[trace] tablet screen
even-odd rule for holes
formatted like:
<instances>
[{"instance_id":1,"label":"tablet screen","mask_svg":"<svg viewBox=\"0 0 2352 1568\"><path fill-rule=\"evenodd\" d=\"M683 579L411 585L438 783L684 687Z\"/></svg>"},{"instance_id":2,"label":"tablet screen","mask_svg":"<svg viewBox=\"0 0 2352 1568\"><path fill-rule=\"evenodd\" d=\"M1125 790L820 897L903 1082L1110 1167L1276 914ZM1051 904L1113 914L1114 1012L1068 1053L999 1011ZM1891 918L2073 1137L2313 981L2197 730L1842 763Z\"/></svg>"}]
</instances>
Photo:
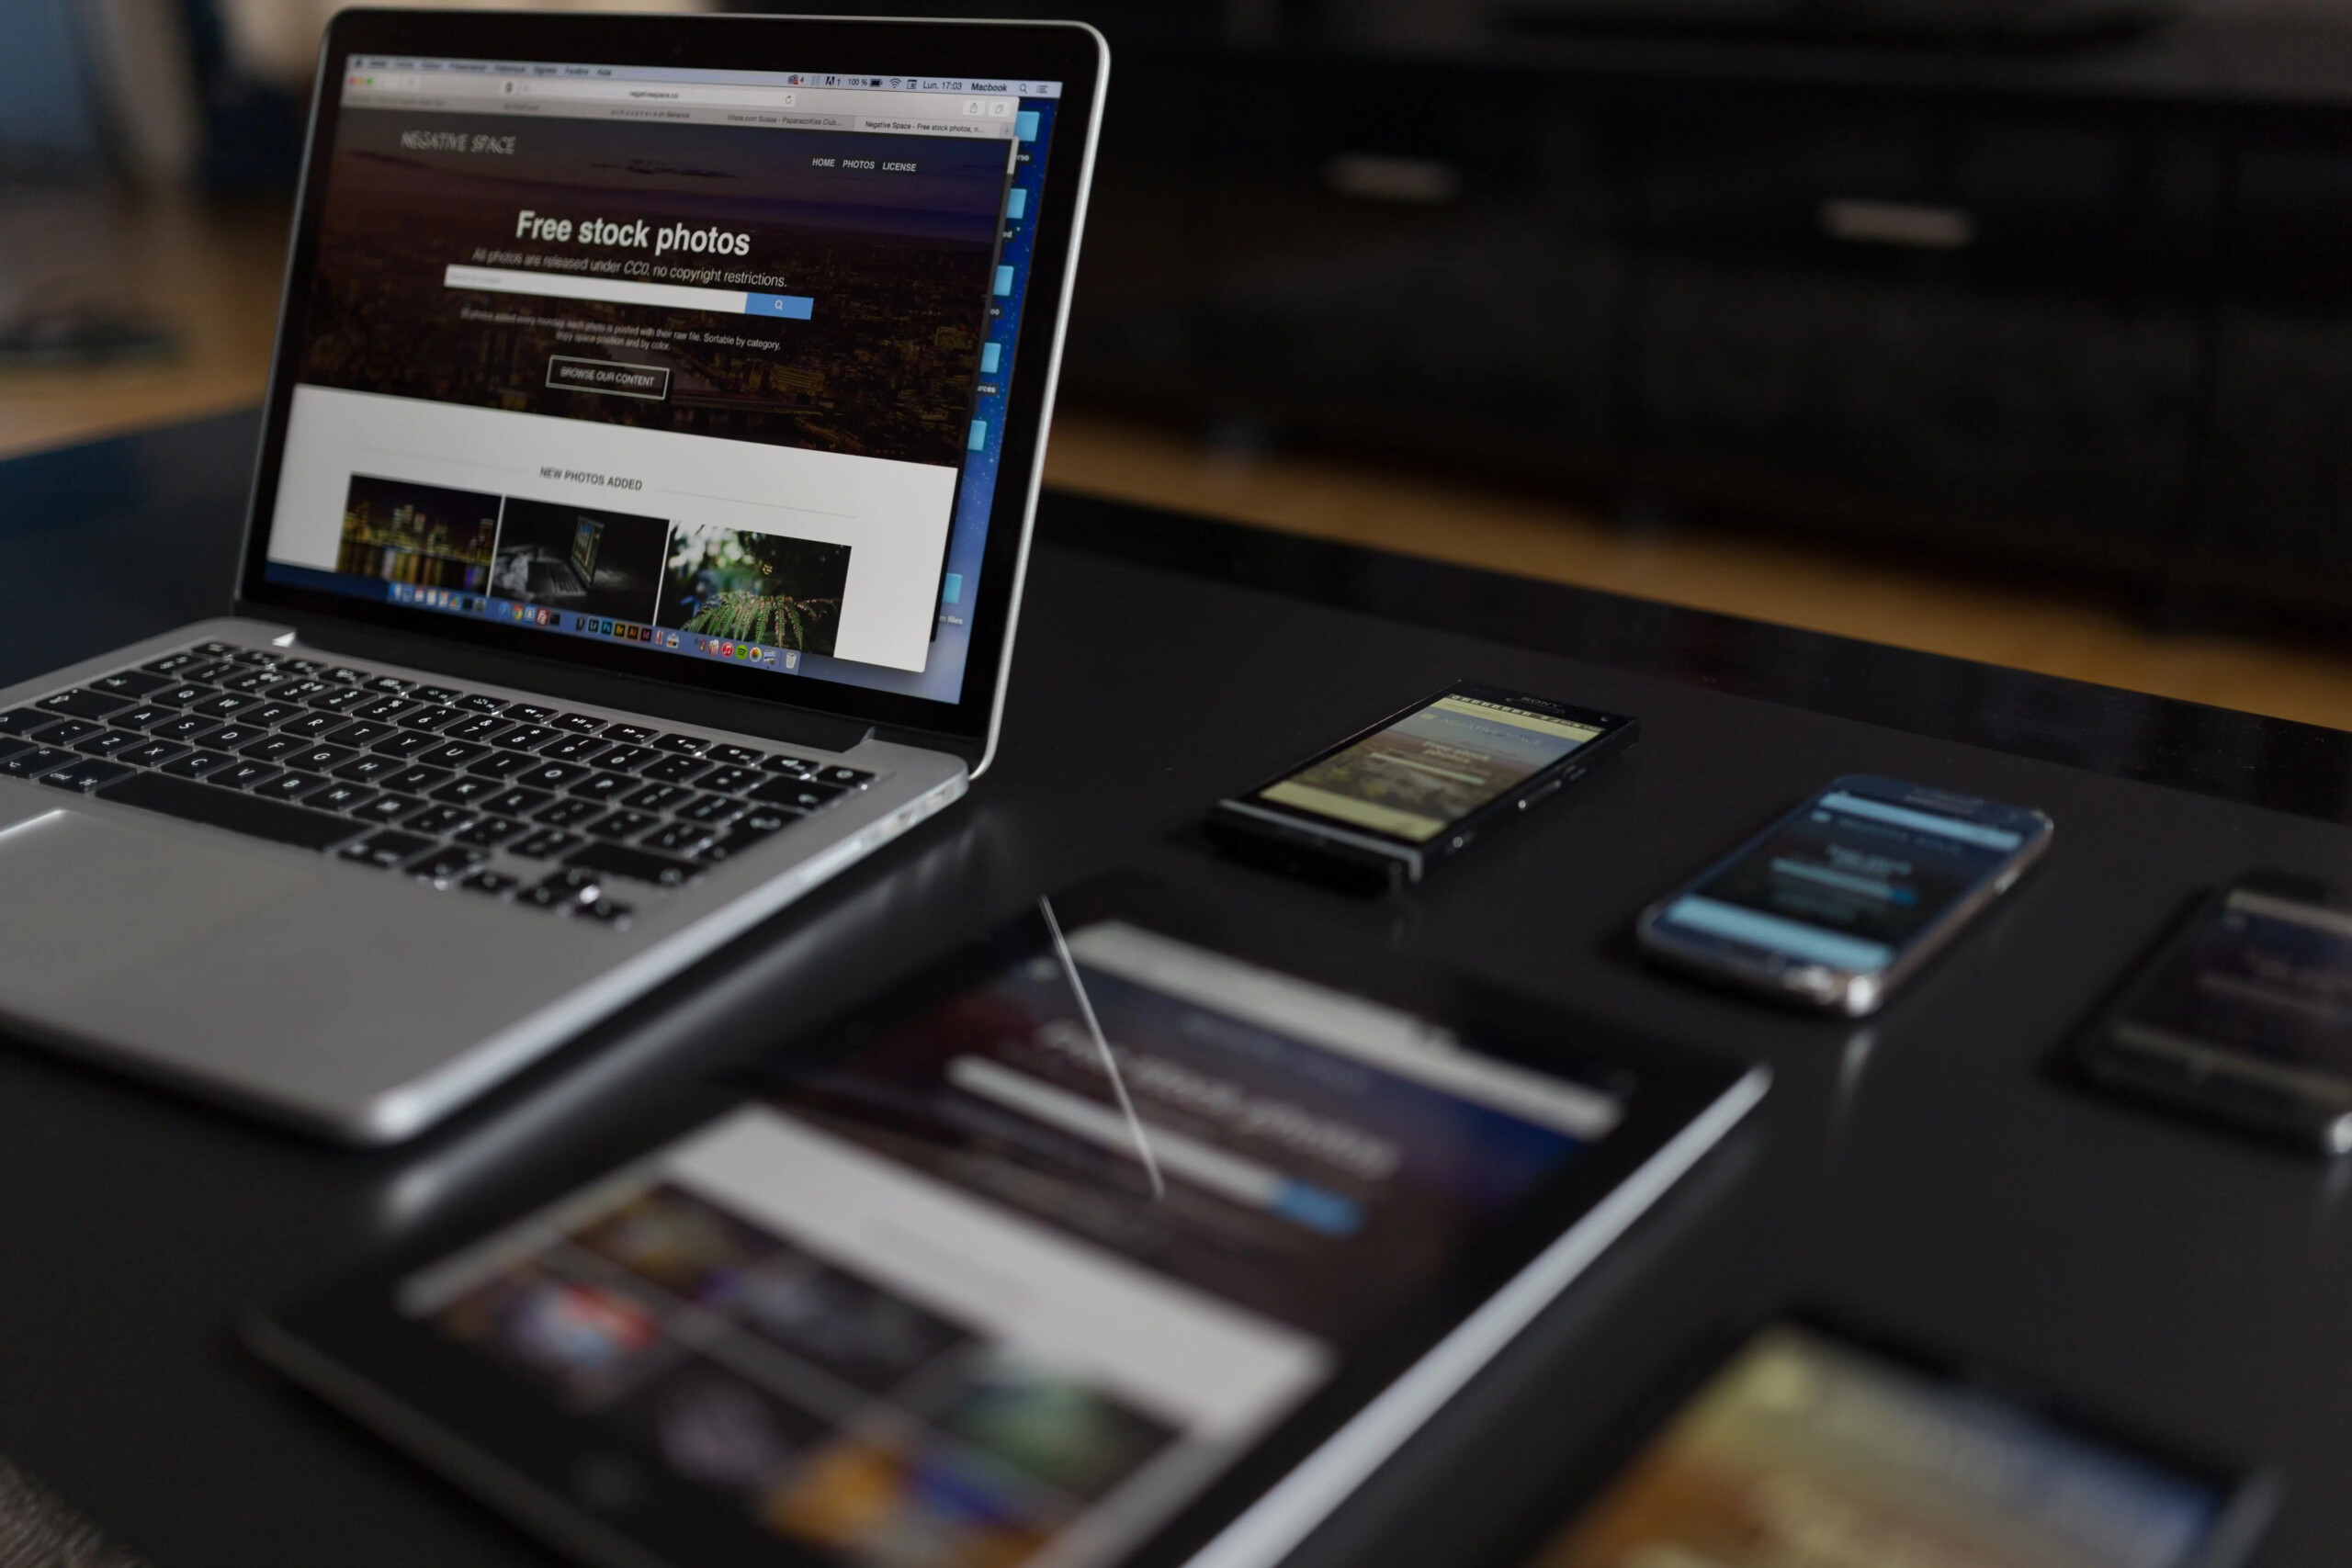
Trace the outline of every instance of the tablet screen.
<instances>
[{"instance_id":1,"label":"tablet screen","mask_svg":"<svg viewBox=\"0 0 2352 1568\"><path fill-rule=\"evenodd\" d=\"M2177 1568L2199 1558L2228 1500L2215 1483L2120 1450L1982 1390L1945 1379L1796 1325L1780 1325L1760 1334L1708 1382L1595 1505L1534 1556L1525 1568Z\"/></svg>"},{"instance_id":2,"label":"tablet screen","mask_svg":"<svg viewBox=\"0 0 2352 1568\"><path fill-rule=\"evenodd\" d=\"M668 1486L695 1487L793 1560L787 1542L824 1560L906 1564L1100 1563L1166 1519L1334 1375L1347 1352L1436 1280L1533 1187L1622 1125L1623 1097L1487 1055L1426 1019L1108 919L1004 967L503 1233L402 1280L400 1311L644 1464Z\"/></svg>"}]
</instances>

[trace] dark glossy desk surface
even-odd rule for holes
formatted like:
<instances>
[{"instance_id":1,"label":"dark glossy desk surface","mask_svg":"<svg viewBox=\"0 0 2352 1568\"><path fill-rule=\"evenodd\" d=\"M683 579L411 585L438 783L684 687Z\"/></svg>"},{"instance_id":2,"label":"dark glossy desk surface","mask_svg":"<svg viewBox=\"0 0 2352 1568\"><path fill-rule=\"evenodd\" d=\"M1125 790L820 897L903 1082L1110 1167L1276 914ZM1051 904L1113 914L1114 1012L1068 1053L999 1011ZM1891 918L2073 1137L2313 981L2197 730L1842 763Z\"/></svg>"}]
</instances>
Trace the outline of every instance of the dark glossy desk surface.
<instances>
[{"instance_id":1,"label":"dark glossy desk surface","mask_svg":"<svg viewBox=\"0 0 2352 1568\"><path fill-rule=\"evenodd\" d=\"M2352 1557L2342 1437L2352 1424L2352 1239L2340 1174L2074 1095L2041 1071L2049 1051L2199 888L2266 861L2352 874L2352 746L2342 734L1100 503L1054 497L1046 506L1001 761L964 804L432 1136L389 1153L328 1149L15 1046L0 1056L0 1447L161 1563L466 1565L547 1561L533 1544L258 1369L228 1336L235 1309L334 1276L383 1246L495 1206L552 1156L590 1145L650 1089L757 1049L784 1019L831 1010L1069 879L1125 863L1380 936L1606 1014L1770 1061L1778 1084L1758 1115L1299 1553L1300 1562L1458 1561L1715 1324L1783 1298L1808 1298L2043 1375L2077 1400L2193 1445L2276 1463L2289 1495L2262 1564L2322 1568ZM1863 1028L1767 1010L1648 974L1629 959L1627 922L1642 902L1836 772L1913 776L2049 809L2060 829L2046 866L1880 1018ZM1442 681L1466 674L1643 716L1645 741L1510 840L1408 900L1348 904L1211 861L1184 834L1204 801ZM252 424L233 418L0 466L0 682L220 609L236 545Z\"/></svg>"}]
</instances>

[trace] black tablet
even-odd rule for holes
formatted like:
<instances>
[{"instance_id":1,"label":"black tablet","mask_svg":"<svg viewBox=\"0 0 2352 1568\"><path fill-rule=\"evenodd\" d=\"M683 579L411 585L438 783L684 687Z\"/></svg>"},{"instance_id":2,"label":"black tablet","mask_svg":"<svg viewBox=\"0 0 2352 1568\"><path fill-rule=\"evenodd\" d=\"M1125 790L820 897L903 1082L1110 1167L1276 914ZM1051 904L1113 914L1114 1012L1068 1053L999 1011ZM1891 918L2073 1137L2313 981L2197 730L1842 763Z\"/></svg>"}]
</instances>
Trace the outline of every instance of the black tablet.
<instances>
[{"instance_id":1,"label":"black tablet","mask_svg":"<svg viewBox=\"0 0 2352 1568\"><path fill-rule=\"evenodd\" d=\"M522 1211L247 1327L261 1355L462 1483L590 1560L639 1565L1272 1563L1721 1137L1765 1092L1766 1072L1627 1033L1354 943L1123 878L1067 892L713 1091L687 1096L632 1144L522 1200Z\"/></svg>"},{"instance_id":2,"label":"black tablet","mask_svg":"<svg viewBox=\"0 0 2352 1568\"><path fill-rule=\"evenodd\" d=\"M1784 1568L1794 1563L1876 1568L2233 1568L2246 1558L2276 1504L2271 1478L2127 1431L2075 1409L2014 1371L1928 1351L1809 1311L1778 1317L1693 1362L1628 1429L1634 1436L1599 1487L1566 1485L1583 1503L1533 1520L1487 1568Z\"/></svg>"}]
</instances>

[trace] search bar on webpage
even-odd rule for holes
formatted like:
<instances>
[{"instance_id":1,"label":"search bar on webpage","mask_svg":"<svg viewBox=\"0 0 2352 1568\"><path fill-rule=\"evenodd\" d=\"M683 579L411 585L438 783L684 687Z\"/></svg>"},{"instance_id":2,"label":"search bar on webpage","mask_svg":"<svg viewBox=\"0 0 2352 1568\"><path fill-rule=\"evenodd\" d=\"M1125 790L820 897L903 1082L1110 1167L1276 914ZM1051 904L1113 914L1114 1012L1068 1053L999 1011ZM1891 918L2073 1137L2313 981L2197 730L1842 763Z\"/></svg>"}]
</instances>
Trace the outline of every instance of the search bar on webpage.
<instances>
[{"instance_id":1,"label":"search bar on webpage","mask_svg":"<svg viewBox=\"0 0 2352 1568\"><path fill-rule=\"evenodd\" d=\"M812 297L718 289L514 269L451 265L445 269L445 287L455 289L760 316L770 319L811 320Z\"/></svg>"}]
</instances>

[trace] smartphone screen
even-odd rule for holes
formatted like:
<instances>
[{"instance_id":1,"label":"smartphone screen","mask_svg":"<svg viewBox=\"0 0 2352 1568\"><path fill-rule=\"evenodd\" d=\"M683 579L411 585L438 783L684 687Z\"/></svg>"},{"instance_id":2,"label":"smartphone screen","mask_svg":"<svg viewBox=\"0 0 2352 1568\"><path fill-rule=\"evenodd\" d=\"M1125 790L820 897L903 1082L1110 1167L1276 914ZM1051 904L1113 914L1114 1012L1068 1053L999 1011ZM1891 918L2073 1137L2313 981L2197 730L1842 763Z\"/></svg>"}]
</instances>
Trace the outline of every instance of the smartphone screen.
<instances>
[{"instance_id":1,"label":"smartphone screen","mask_svg":"<svg viewBox=\"0 0 2352 1568\"><path fill-rule=\"evenodd\" d=\"M1257 792L1258 801L1417 844L1427 842L1602 734L1602 727L1511 705L1508 700L1455 693L1447 694Z\"/></svg>"},{"instance_id":2,"label":"smartphone screen","mask_svg":"<svg viewBox=\"0 0 2352 1568\"><path fill-rule=\"evenodd\" d=\"M1905 947L2006 864L2028 841L2024 831L1834 786L1665 908L1657 921L1804 961L1867 974L1885 968Z\"/></svg>"},{"instance_id":3,"label":"smartphone screen","mask_svg":"<svg viewBox=\"0 0 2352 1568\"><path fill-rule=\"evenodd\" d=\"M1767 1328L1713 1376L1590 1507L1540 1549L1524 1568L1790 1568L1792 1564L1921 1568L2174 1568L2200 1559L2231 1500L2225 1483L2124 1450L1983 1390L1798 1325Z\"/></svg>"},{"instance_id":4,"label":"smartphone screen","mask_svg":"<svg viewBox=\"0 0 2352 1568\"><path fill-rule=\"evenodd\" d=\"M2221 1052L2270 1066L2292 1080L2324 1075L2337 1100L2352 1076L2352 913L2255 887L2232 887L2199 926L2128 999L2110 1024L2110 1032L2125 1044L2177 1055Z\"/></svg>"}]
</instances>

